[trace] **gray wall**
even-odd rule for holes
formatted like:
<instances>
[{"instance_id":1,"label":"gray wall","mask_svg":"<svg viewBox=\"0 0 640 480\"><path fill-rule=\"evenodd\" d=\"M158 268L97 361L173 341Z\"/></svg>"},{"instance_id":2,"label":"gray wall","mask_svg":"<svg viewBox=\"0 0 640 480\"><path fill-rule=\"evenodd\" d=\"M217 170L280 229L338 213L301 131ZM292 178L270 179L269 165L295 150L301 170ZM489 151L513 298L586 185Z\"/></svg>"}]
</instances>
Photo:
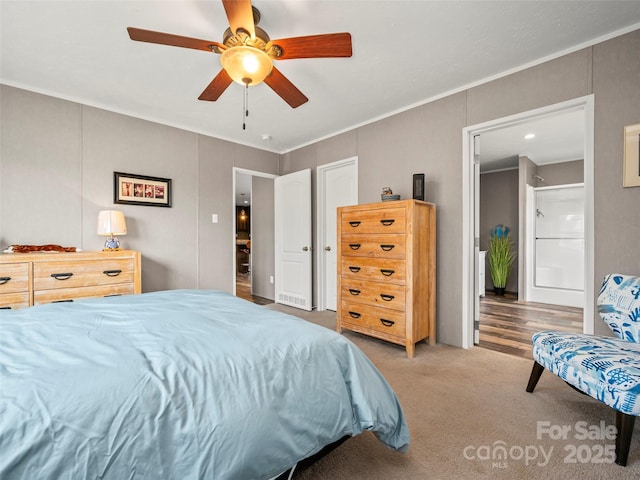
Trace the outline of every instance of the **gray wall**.
<instances>
[{"instance_id":1,"label":"gray wall","mask_svg":"<svg viewBox=\"0 0 640 480\"><path fill-rule=\"evenodd\" d=\"M480 204L479 208L480 218L480 250L488 250L490 234L490 230L500 223L510 228L510 237L513 243L513 251L518 254L519 236L519 173L517 169L513 169L499 172L480 174ZM507 292L518 292L518 262L516 257L506 287ZM491 291L494 287L490 273L488 257L485 261L485 288Z\"/></svg>"},{"instance_id":2,"label":"gray wall","mask_svg":"<svg viewBox=\"0 0 640 480\"><path fill-rule=\"evenodd\" d=\"M2 91L2 157L0 161L0 243L59 243L95 249L102 245L94 230L98 209L111 207L112 174L114 170L174 178L174 208L132 207L123 209L131 224L131 233L122 239L126 246L143 251L144 290L172 288L176 286L232 289L232 166L278 174L277 155L3 86ZM640 236L640 188L622 188L622 127L640 121L640 56L640 30L421 106L282 155L280 174L315 166L358 155L360 203L378 201L382 186L389 186L406 199L412 195L412 173L426 173L425 199L437 205L437 306L438 342L461 345L462 291L462 128L590 94L595 94L595 295L606 272L640 274L637 240ZM220 214L220 224L211 224L211 212ZM602 322L597 321L596 333L608 331Z\"/></svg>"},{"instance_id":3,"label":"gray wall","mask_svg":"<svg viewBox=\"0 0 640 480\"><path fill-rule=\"evenodd\" d=\"M90 250L101 249L104 239L95 234L98 211L102 209L122 209L127 219L128 234L120 238L123 247L142 251L143 291L183 288L214 288L232 292L234 279L233 267L234 211L232 189L232 170L234 166L274 174L278 172L278 155L181 130L1 85L0 216L0 247L15 244L58 244ZM173 208L164 208L113 204L113 171L164 177L172 180ZM212 224L211 213L219 214L219 224Z\"/></svg>"},{"instance_id":4,"label":"gray wall","mask_svg":"<svg viewBox=\"0 0 640 480\"><path fill-rule=\"evenodd\" d=\"M640 236L640 188L622 188L622 132L624 126L640 121L640 89L637 82L640 77L640 31L636 31L444 98L285 154L282 164L282 174L353 156L359 156L359 203L378 202L381 187L388 186L405 198L411 198L412 173L426 173L425 199L437 205L437 314L438 342L461 346L462 290L462 128L591 94L595 95L595 292L596 296L603 276L608 272L640 274L640 256L637 249L637 240ZM609 332L599 319L596 324L596 333Z\"/></svg>"},{"instance_id":5,"label":"gray wall","mask_svg":"<svg viewBox=\"0 0 640 480\"><path fill-rule=\"evenodd\" d=\"M273 179L253 176L252 181L251 253L252 259L252 294L273 300L275 299L275 284L270 281L270 277L274 275L275 269L275 263L274 254L275 250L274 227L274 183Z\"/></svg>"},{"instance_id":6,"label":"gray wall","mask_svg":"<svg viewBox=\"0 0 640 480\"><path fill-rule=\"evenodd\" d=\"M537 174L545 180L534 183L534 186L540 187L571 184L576 183L582 183L584 180L584 160L576 160L574 161L564 162L553 164L543 165L537 166Z\"/></svg>"}]
</instances>

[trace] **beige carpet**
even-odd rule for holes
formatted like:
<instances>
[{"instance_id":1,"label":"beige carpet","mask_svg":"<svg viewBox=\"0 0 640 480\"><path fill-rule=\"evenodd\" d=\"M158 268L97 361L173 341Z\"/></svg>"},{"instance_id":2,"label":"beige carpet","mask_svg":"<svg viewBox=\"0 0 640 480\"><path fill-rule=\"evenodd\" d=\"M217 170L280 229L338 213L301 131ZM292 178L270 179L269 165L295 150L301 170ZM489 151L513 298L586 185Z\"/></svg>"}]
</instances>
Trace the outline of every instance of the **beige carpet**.
<instances>
[{"instance_id":1,"label":"beige carpet","mask_svg":"<svg viewBox=\"0 0 640 480\"><path fill-rule=\"evenodd\" d=\"M533 362L480 348L465 350L443 345L430 346L421 341L417 346L415 359L407 359L403 348L347 331L345 336L358 345L380 370L397 394L404 409L411 434L409 453L403 454L387 449L369 432L350 439L307 469L296 472L295 480L326 479L509 479L640 479L640 421L636 422L627 468L609 463L615 439L596 440L584 434L585 429L590 435L607 434L607 426L616 425L612 410L596 401L573 390L551 373L545 371L533 394L524 392ZM330 328L335 328L335 312L308 312L276 304L267 306ZM565 428L566 435L553 440L545 431L555 433ZM494 452L500 452L500 447L506 448L506 458L492 458Z\"/></svg>"}]
</instances>

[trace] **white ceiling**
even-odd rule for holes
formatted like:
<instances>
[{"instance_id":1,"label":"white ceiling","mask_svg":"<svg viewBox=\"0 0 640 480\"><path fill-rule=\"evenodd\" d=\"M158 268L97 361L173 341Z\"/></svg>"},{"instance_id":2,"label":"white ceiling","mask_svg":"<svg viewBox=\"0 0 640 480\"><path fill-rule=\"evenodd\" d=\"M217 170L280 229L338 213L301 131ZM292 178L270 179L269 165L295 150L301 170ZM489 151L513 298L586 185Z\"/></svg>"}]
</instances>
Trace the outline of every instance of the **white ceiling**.
<instances>
[{"instance_id":1,"label":"white ceiling","mask_svg":"<svg viewBox=\"0 0 640 480\"><path fill-rule=\"evenodd\" d=\"M586 118L583 109L575 109L546 115L490 131L480 135L480 152L479 159L481 172L496 171L518 167L518 155L527 155L536 165L543 165L584 159ZM524 138L532 133L533 138Z\"/></svg>"},{"instance_id":2,"label":"white ceiling","mask_svg":"<svg viewBox=\"0 0 640 480\"><path fill-rule=\"evenodd\" d=\"M196 100L220 68L218 55L195 50L130 41L125 27L131 26L220 42L228 24L221 1L89 0L39 1L1 0L0 82L271 151L282 153L473 85L640 27L640 1L351 1L253 0L262 15L261 27L274 39L305 35L349 31L353 39L353 58L288 60L277 62L277 68L311 100L294 110L264 84L249 88L249 115L246 130L242 130L242 87L233 83L216 103Z\"/></svg>"}]
</instances>

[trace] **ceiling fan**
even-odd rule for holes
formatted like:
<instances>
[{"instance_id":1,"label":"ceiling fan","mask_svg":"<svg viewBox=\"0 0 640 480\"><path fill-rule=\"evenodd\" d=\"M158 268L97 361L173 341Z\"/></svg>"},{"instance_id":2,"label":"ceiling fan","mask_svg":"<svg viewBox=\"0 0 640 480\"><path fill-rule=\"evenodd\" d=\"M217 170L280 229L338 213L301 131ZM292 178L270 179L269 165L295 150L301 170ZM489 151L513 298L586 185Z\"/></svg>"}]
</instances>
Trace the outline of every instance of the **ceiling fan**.
<instances>
[{"instance_id":1,"label":"ceiling fan","mask_svg":"<svg viewBox=\"0 0 640 480\"><path fill-rule=\"evenodd\" d=\"M273 65L273 60L284 60L306 58L352 57L351 35L347 33L338 33L314 35L271 40L266 32L256 25L260 22L260 12L252 5L250 0L222 0L230 27L224 33L222 43L130 27L126 28L132 40L201 50L221 54L222 69L200 95L198 100L216 101L229 85L234 81L248 87L264 82L294 109L307 102L308 98Z\"/></svg>"}]
</instances>

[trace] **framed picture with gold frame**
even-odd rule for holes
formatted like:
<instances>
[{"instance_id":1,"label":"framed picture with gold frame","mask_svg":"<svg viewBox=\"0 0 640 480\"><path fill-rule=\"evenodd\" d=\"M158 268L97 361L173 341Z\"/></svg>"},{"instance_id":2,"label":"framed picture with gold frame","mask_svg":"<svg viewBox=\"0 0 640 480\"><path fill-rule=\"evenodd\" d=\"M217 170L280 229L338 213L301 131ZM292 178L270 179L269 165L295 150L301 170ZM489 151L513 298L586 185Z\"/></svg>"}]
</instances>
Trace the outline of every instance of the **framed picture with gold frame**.
<instances>
[{"instance_id":1,"label":"framed picture with gold frame","mask_svg":"<svg viewBox=\"0 0 640 480\"><path fill-rule=\"evenodd\" d=\"M623 187L635 187L640 186L640 123L638 124L630 125L624 127L624 137L623 182Z\"/></svg>"}]
</instances>

